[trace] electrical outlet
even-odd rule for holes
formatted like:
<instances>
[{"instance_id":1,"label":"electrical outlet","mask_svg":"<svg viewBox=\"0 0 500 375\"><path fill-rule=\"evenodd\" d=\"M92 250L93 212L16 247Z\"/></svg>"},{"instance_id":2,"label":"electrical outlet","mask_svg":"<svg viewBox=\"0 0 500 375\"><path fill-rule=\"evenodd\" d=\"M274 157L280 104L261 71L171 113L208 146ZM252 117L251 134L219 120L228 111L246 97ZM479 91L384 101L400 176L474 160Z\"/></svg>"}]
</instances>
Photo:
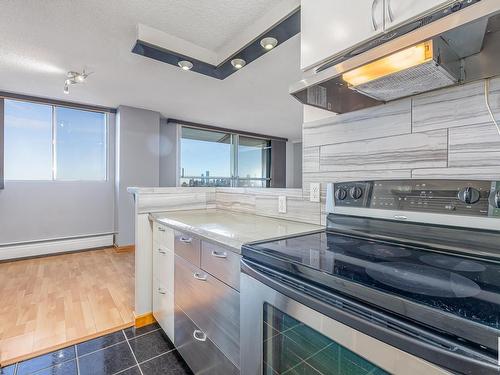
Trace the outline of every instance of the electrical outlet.
<instances>
[{"instance_id":1,"label":"electrical outlet","mask_svg":"<svg viewBox=\"0 0 500 375\"><path fill-rule=\"evenodd\" d=\"M313 202L320 202L320 183L310 183L310 201Z\"/></svg>"},{"instance_id":2,"label":"electrical outlet","mask_svg":"<svg viewBox=\"0 0 500 375\"><path fill-rule=\"evenodd\" d=\"M286 196L279 196L278 201L278 212L281 213L286 213L287 211L287 207Z\"/></svg>"}]
</instances>

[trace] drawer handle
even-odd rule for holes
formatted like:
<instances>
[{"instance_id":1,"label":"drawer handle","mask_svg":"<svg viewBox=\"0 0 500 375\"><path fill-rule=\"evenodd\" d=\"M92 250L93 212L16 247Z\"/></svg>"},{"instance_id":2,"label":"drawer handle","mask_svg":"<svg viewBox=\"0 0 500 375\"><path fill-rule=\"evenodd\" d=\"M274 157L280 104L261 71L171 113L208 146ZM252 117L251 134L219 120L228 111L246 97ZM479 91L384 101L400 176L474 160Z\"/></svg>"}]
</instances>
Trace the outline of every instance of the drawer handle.
<instances>
[{"instance_id":1,"label":"drawer handle","mask_svg":"<svg viewBox=\"0 0 500 375\"><path fill-rule=\"evenodd\" d=\"M165 295L166 293L163 289L159 288L158 289L159 294Z\"/></svg>"},{"instance_id":2,"label":"drawer handle","mask_svg":"<svg viewBox=\"0 0 500 375\"><path fill-rule=\"evenodd\" d=\"M220 258L227 258L227 252L219 252L214 250L214 251L211 252L211 254L213 257Z\"/></svg>"},{"instance_id":3,"label":"drawer handle","mask_svg":"<svg viewBox=\"0 0 500 375\"><path fill-rule=\"evenodd\" d=\"M158 248L158 252L161 254L166 254L166 251L162 250L163 249Z\"/></svg>"},{"instance_id":4,"label":"drawer handle","mask_svg":"<svg viewBox=\"0 0 500 375\"><path fill-rule=\"evenodd\" d=\"M182 242L186 244L191 244L192 242L192 238L190 238L180 237L180 242Z\"/></svg>"},{"instance_id":5,"label":"drawer handle","mask_svg":"<svg viewBox=\"0 0 500 375\"><path fill-rule=\"evenodd\" d=\"M162 232L165 232L165 229L161 227L158 227L158 230Z\"/></svg>"},{"instance_id":6,"label":"drawer handle","mask_svg":"<svg viewBox=\"0 0 500 375\"><path fill-rule=\"evenodd\" d=\"M206 275L202 276L201 275L199 272L195 272L193 275L194 278L201 281L205 281L207 280L207 276Z\"/></svg>"},{"instance_id":7,"label":"drawer handle","mask_svg":"<svg viewBox=\"0 0 500 375\"><path fill-rule=\"evenodd\" d=\"M193 333L193 338L197 340L198 341L205 342L207 338L206 334L200 330L195 330Z\"/></svg>"}]
</instances>

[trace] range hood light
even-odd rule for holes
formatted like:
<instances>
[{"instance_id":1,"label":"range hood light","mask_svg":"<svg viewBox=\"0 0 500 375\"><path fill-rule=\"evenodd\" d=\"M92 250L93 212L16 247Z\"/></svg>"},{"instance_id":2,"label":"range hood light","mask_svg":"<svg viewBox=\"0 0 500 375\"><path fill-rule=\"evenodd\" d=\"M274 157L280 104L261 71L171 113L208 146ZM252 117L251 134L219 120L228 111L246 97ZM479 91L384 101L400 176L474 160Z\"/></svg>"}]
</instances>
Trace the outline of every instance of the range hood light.
<instances>
[{"instance_id":1,"label":"range hood light","mask_svg":"<svg viewBox=\"0 0 500 375\"><path fill-rule=\"evenodd\" d=\"M366 83L401 71L427 62L433 58L432 40L430 40L402 50L362 66L351 71L347 72L342 75L342 79L353 86L358 86Z\"/></svg>"}]
</instances>

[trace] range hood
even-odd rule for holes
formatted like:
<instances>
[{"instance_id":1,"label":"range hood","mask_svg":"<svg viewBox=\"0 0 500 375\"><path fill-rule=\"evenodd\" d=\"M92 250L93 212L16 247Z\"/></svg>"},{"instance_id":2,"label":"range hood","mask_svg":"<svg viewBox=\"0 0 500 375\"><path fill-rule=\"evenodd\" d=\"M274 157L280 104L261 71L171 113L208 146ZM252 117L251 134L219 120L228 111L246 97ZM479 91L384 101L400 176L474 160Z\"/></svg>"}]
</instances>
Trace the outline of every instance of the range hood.
<instances>
[{"instance_id":1,"label":"range hood","mask_svg":"<svg viewBox=\"0 0 500 375\"><path fill-rule=\"evenodd\" d=\"M291 86L290 91L300 102L337 113L345 113L385 103L394 100L437 89L500 75L500 0L462 0L423 16L362 45L347 51L324 64L308 72L304 79Z\"/></svg>"}]
</instances>

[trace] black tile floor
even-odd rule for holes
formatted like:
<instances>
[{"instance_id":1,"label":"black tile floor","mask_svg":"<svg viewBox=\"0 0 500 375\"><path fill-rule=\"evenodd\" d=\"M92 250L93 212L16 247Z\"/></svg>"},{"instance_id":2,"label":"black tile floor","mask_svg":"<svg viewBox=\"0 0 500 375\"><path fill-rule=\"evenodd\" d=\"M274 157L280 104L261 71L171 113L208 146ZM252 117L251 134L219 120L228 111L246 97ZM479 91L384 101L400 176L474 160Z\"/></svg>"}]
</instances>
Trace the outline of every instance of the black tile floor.
<instances>
[{"instance_id":1,"label":"black tile floor","mask_svg":"<svg viewBox=\"0 0 500 375\"><path fill-rule=\"evenodd\" d=\"M0 375L26 375L30 374L43 375L111 375L115 374L126 375L154 375L158 374L173 375L193 374L171 342L157 324L153 324L137 329L133 327L119 331L18 363L0 369Z\"/></svg>"}]
</instances>

